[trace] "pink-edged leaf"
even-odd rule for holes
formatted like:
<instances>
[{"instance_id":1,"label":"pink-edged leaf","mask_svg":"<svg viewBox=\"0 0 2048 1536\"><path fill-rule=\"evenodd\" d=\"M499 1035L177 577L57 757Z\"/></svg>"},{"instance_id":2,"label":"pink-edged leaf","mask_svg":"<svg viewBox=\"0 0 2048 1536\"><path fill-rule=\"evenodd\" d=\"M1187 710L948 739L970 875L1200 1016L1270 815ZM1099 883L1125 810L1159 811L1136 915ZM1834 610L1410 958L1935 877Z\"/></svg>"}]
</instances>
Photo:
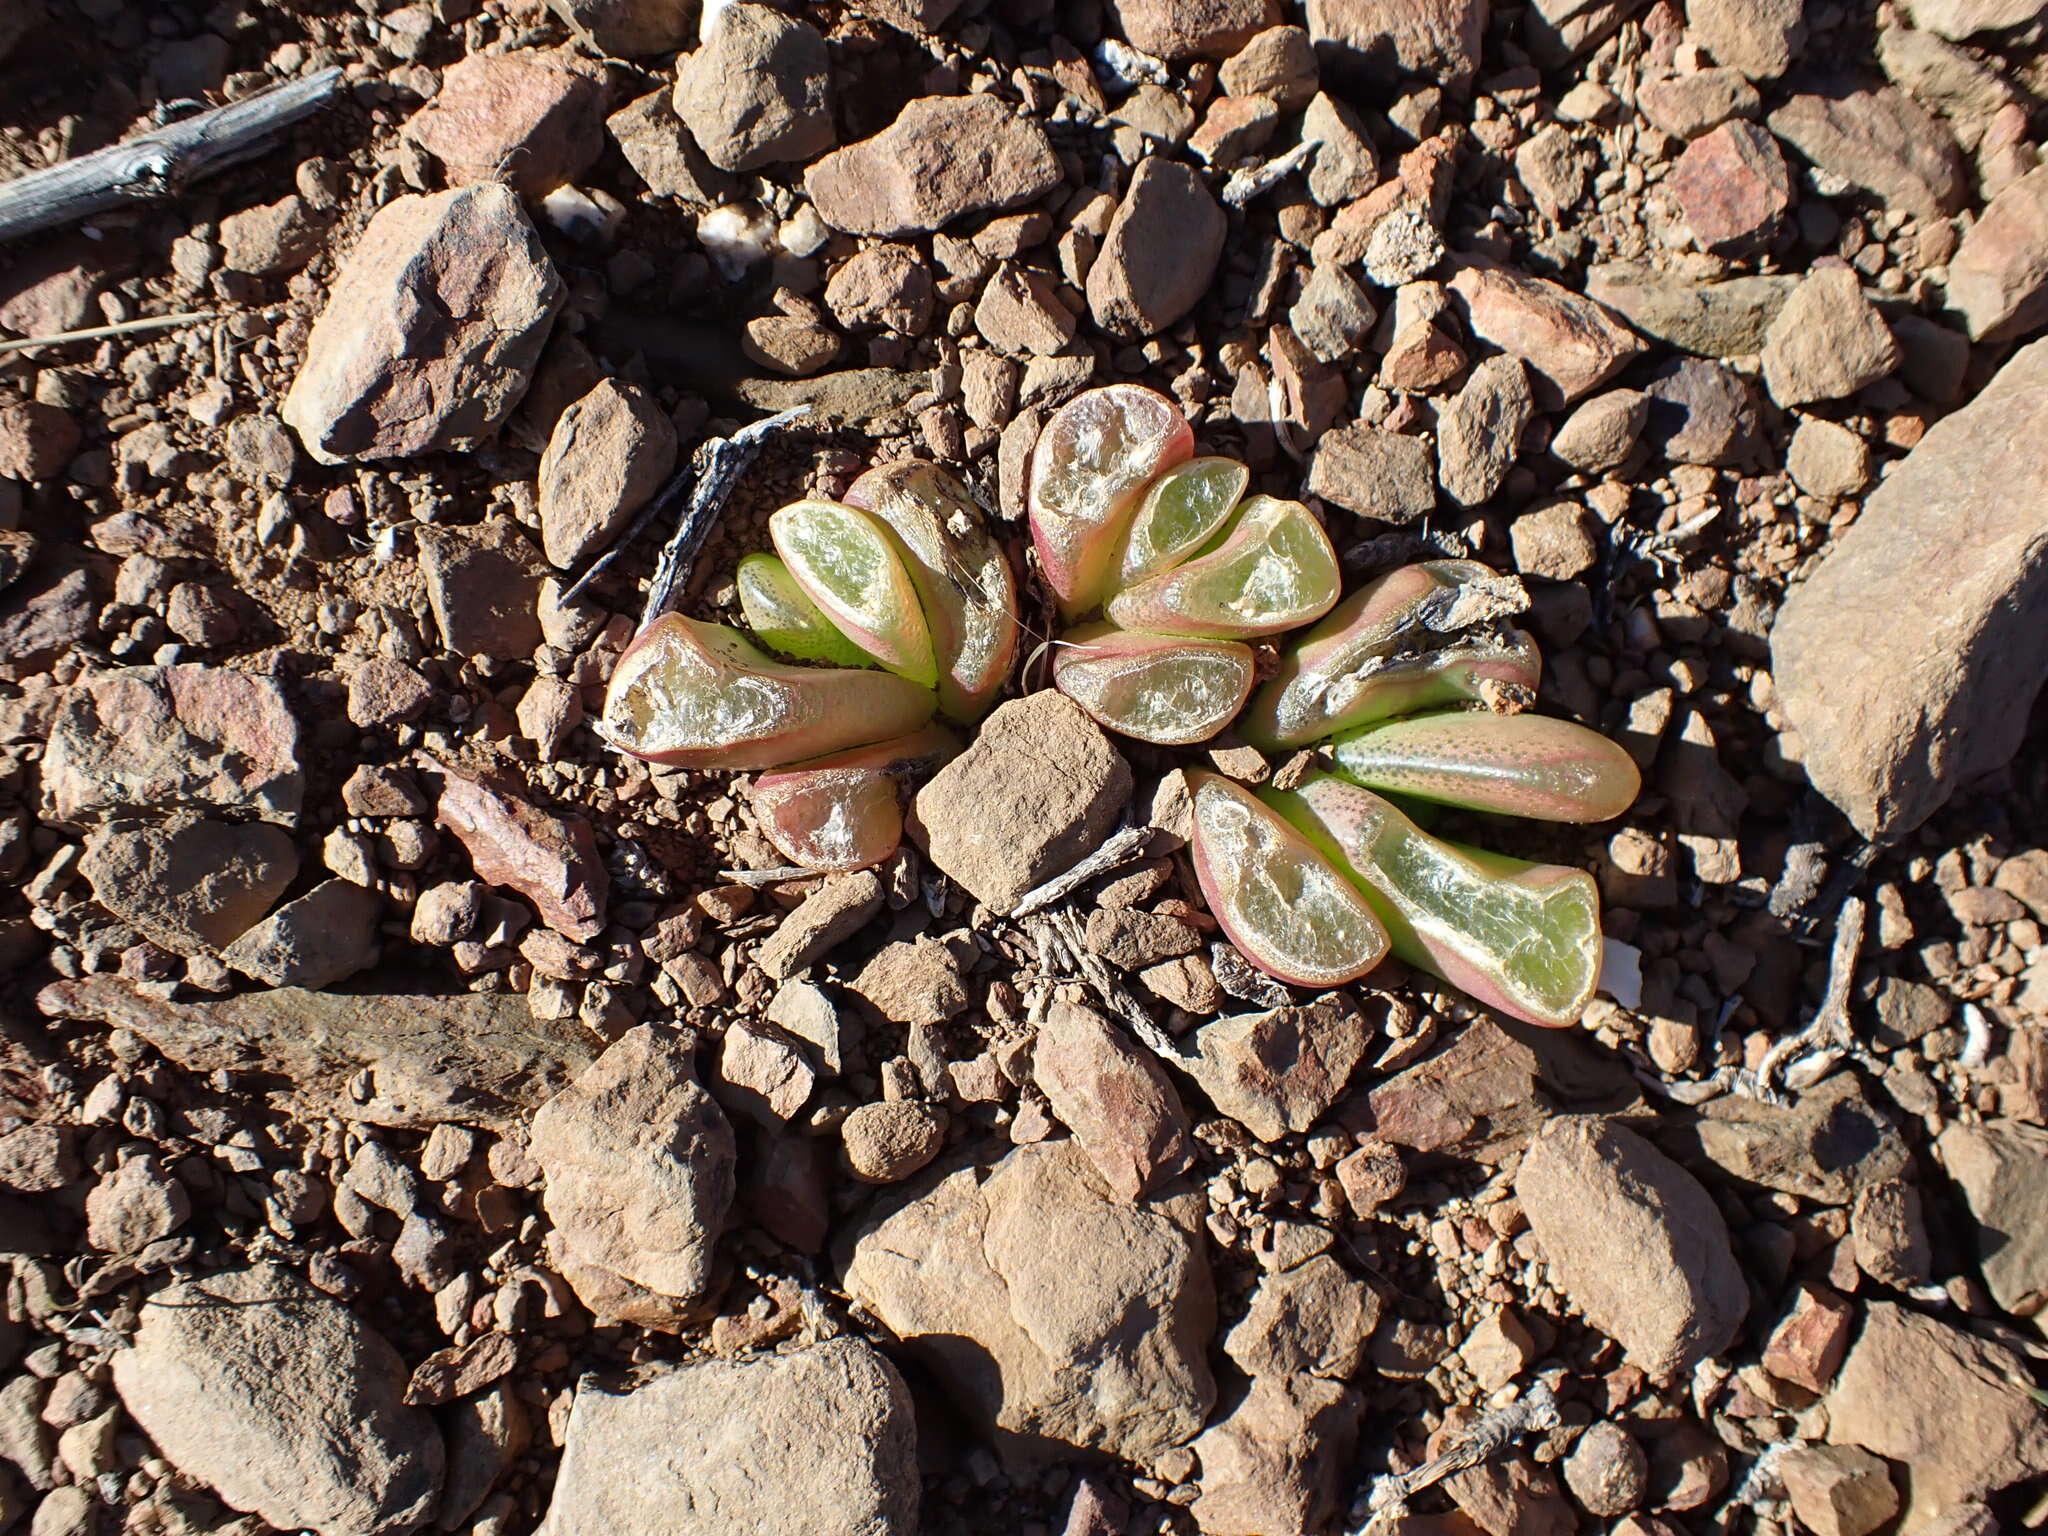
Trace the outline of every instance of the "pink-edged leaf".
<instances>
[{"instance_id":1,"label":"pink-edged leaf","mask_svg":"<svg viewBox=\"0 0 2048 1536\"><path fill-rule=\"evenodd\" d=\"M1128 588L1187 559L1209 542L1227 524L1249 485L1250 470L1240 462L1223 457L1201 457L1182 462L1158 477L1147 487L1134 512L1120 564L1118 587Z\"/></svg>"},{"instance_id":2,"label":"pink-edged leaf","mask_svg":"<svg viewBox=\"0 0 2048 1536\"><path fill-rule=\"evenodd\" d=\"M796 667L775 661L733 628L667 613L653 621L632 640L613 671L599 727L612 746L636 756L673 766L728 769L768 768L907 734L928 721L937 702L932 691L886 671Z\"/></svg>"},{"instance_id":3,"label":"pink-edged leaf","mask_svg":"<svg viewBox=\"0 0 2048 1536\"><path fill-rule=\"evenodd\" d=\"M1272 809L1237 784L1211 773L1190 772L1193 832L1190 847L1197 878L1212 913L1245 958L1280 981L1324 988L1355 979L1375 967L1390 948L1387 930L1359 890L1322 851Z\"/></svg>"},{"instance_id":4,"label":"pink-edged leaf","mask_svg":"<svg viewBox=\"0 0 2048 1536\"><path fill-rule=\"evenodd\" d=\"M1385 722L1338 735L1333 742L1333 757L1341 775L1370 788L1496 813L1563 822L1596 822L1622 814L1640 790L1640 773L1632 758L1617 743L1576 722L1528 713L1499 714L1484 710L1441 712Z\"/></svg>"},{"instance_id":5,"label":"pink-edged leaf","mask_svg":"<svg viewBox=\"0 0 2048 1536\"><path fill-rule=\"evenodd\" d=\"M1160 745L1183 745L1208 740L1230 723L1247 698L1255 676L1255 655L1243 643L1130 633L1104 625L1088 625L1069 633L1055 646L1053 666L1054 684L1109 730Z\"/></svg>"},{"instance_id":6,"label":"pink-edged leaf","mask_svg":"<svg viewBox=\"0 0 2048 1536\"><path fill-rule=\"evenodd\" d=\"M988 711L1006 683L1018 646L1017 596L1010 564L977 504L957 480L932 464L911 460L881 465L862 474L847 491L846 503L869 513L895 533L919 596L935 650L940 712L949 718L971 724Z\"/></svg>"},{"instance_id":7,"label":"pink-edged leaf","mask_svg":"<svg viewBox=\"0 0 2048 1536\"><path fill-rule=\"evenodd\" d=\"M1371 791L1332 776L1315 775L1291 792L1263 791L1263 798L1344 867L1378 912L1399 956L1459 987L1486 1006L1544 1027L1566 1027L1579 1019L1597 984L1602 950L1597 887L1589 873L1563 866L1531 864L1429 837L1392 804Z\"/></svg>"},{"instance_id":8,"label":"pink-edged leaf","mask_svg":"<svg viewBox=\"0 0 2048 1536\"><path fill-rule=\"evenodd\" d=\"M937 682L937 668L931 637L920 599L899 545L887 526L865 511L830 501L805 500L781 508L769 518L770 538L793 579L834 625L891 671L930 688Z\"/></svg>"},{"instance_id":9,"label":"pink-edged leaf","mask_svg":"<svg viewBox=\"0 0 2048 1536\"><path fill-rule=\"evenodd\" d=\"M1165 396L1136 385L1117 384L1083 392L1053 414L1042 429L1032 452L1026 507L1045 578L1066 617L1075 618L1100 606L1114 581L1126 530L1139 495L1154 477L1192 455L1193 433L1177 406Z\"/></svg>"},{"instance_id":10,"label":"pink-edged leaf","mask_svg":"<svg viewBox=\"0 0 2048 1536\"><path fill-rule=\"evenodd\" d=\"M904 786L959 752L959 739L943 728L933 724L905 737L836 753L760 776L748 794L765 837L794 864L824 872L866 868L891 856L899 845L903 826L902 797Z\"/></svg>"},{"instance_id":11,"label":"pink-edged leaf","mask_svg":"<svg viewBox=\"0 0 2048 1536\"><path fill-rule=\"evenodd\" d=\"M1121 627L1149 632L1220 638L1244 638L1280 633L1319 618L1336 603L1341 585L1337 557L1320 523L1304 504L1261 495L1245 501L1220 545L1110 598L1107 616Z\"/></svg>"}]
</instances>

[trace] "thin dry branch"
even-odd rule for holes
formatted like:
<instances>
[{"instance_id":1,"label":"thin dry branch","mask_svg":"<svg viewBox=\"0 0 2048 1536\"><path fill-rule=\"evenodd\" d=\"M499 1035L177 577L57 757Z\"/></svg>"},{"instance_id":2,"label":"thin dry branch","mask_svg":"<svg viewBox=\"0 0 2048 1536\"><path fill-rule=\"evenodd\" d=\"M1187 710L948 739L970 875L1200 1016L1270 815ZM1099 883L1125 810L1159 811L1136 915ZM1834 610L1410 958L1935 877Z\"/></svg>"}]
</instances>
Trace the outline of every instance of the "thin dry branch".
<instances>
[{"instance_id":1,"label":"thin dry branch","mask_svg":"<svg viewBox=\"0 0 2048 1536\"><path fill-rule=\"evenodd\" d=\"M303 79L281 83L224 106L198 112L124 141L0 185L0 243L132 204L173 197L190 183L255 156L278 132L314 113L338 92L344 71L334 67Z\"/></svg>"}]
</instances>

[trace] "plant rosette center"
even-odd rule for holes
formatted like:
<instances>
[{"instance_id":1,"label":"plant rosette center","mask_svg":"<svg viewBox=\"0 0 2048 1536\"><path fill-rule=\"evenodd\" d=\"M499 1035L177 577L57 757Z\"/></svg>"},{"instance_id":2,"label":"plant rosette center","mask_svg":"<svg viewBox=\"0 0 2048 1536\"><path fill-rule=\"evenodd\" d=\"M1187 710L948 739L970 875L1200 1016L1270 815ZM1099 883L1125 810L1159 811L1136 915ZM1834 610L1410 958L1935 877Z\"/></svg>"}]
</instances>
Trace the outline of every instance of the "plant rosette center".
<instances>
[{"instance_id":1,"label":"plant rosette center","mask_svg":"<svg viewBox=\"0 0 2048 1536\"><path fill-rule=\"evenodd\" d=\"M1313 767L1256 791L1214 773L1191 771L1190 861L1209 909L1245 958L1281 982L1320 988L1357 980L1392 953L1506 1014L1549 1027L1575 1023L1594 991L1602 955L1598 891L1584 870L1512 859L1425 831L1438 807L1559 822L1600 822L1627 810L1641 783L1634 761L1615 743L1577 723L1530 713L1542 669L1535 641L1513 621L1529 602L1519 581L1467 560L1431 560L1387 573L1344 597L1337 553L1307 505L1250 491L1250 470L1230 458L1197 455L1190 423L1164 395L1116 384L1079 394L1045 423L1028 467L1027 514L1040 576L1067 629L1052 641L1051 683L1109 731L1167 748L1209 742L1227 729L1266 753L1313 753ZM734 576L744 629L663 613L624 652L606 694L604 734L620 750L672 767L759 771L749 795L763 834L791 864L824 872L869 867L897 851L909 790L955 753L1018 670L1018 582L978 503L940 467L904 460L864 473L839 501L799 500L770 516L771 551L745 557Z\"/></svg>"}]
</instances>

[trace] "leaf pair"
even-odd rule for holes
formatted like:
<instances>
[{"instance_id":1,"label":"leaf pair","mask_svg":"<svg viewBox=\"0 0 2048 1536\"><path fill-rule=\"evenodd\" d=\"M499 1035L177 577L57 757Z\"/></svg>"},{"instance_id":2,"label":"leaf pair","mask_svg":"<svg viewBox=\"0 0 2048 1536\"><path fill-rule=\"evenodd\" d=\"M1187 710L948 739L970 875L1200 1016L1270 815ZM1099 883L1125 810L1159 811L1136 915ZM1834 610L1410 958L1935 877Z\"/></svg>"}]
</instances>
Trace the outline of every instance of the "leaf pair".
<instances>
[{"instance_id":1,"label":"leaf pair","mask_svg":"<svg viewBox=\"0 0 2048 1536\"><path fill-rule=\"evenodd\" d=\"M1101 608L1108 620L1062 637L1054 663L1054 682L1111 730L1161 744L1188 744L1213 737L1241 710L1255 679L1255 656L1243 641L1283 632L1324 614L1336 600L1340 582L1335 553L1316 518L1301 503L1265 496L1243 497L1250 478L1245 466L1221 457L1191 458L1192 431L1176 407L1162 396L1136 386L1118 384L1079 395L1048 422L1034 450L1028 499L1035 546L1062 613L1070 620Z\"/></svg>"}]
</instances>

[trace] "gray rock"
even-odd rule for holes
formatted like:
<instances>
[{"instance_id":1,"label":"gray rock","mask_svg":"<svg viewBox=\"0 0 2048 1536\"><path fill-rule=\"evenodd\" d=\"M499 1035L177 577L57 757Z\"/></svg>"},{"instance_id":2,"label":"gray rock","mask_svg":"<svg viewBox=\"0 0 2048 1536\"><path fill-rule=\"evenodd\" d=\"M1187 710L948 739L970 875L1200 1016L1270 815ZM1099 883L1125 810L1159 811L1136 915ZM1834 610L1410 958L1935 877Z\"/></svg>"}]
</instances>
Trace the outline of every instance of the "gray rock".
<instances>
[{"instance_id":1,"label":"gray rock","mask_svg":"<svg viewBox=\"0 0 2048 1536\"><path fill-rule=\"evenodd\" d=\"M1927 222L1958 212L1968 197L1968 183L1962 156L1948 127L1895 87L1882 86L1834 96L1796 95L1768 116L1769 128L1819 170L1833 174L1877 196L1890 207Z\"/></svg>"},{"instance_id":2,"label":"gray rock","mask_svg":"<svg viewBox=\"0 0 2048 1536\"><path fill-rule=\"evenodd\" d=\"M1535 414L1535 404L1524 364L1513 355L1489 358L1473 368L1460 392L1438 416L1438 481L1446 497L1462 506L1479 506L1491 498L1499 489L1515 459L1522 434Z\"/></svg>"},{"instance_id":3,"label":"gray rock","mask_svg":"<svg viewBox=\"0 0 2048 1536\"><path fill-rule=\"evenodd\" d=\"M678 64L673 105L707 159L726 172L746 172L776 162L810 159L830 147L835 138L829 96L829 60L823 38L808 21L787 16L766 5L743 3L722 7L704 43Z\"/></svg>"},{"instance_id":4,"label":"gray rock","mask_svg":"<svg viewBox=\"0 0 2048 1536\"><path fill-rule=\"evenodd\" d=\"M1428 444L1415 437L1383 431L1362 423L1351 423L1326 432L1317 443L1308 473L1307 492L1361 516L1404 526L1429 514L1436 506L1436 472Z\"/></svg>"},{"instance_id":5,"label":"gray rock","mask_svg":"<svg viewBox=\"0 0 2048 1536\"><path fill-rule=\"evenodd\" d=\"M295 877L300 860L289 832L268 823L233 823L179 815L161 823L123 821L106 825L89 833L80 867L100 904L164 948L187 955L228 944L263 917Z\"/></svg>"},{"instance_id":6,"label":"gray rock","mask_svg":"<svg viewBox=\"0 0 2048 1536\"><path fill-rule=\"evenodd\" d=\"M1143 1463L1193 1437L1206 1418L1215 1390L1205 1355L1215 1319L1212 1283L1202 1250L1200 1197L1187 1192L1134 1205L1115 1199L1073 1141L1017 1147L983 1177L973 1168L952 1172L864 1226L853 1239L844 1286L928 1367L984 1434L1097 1450Z\"/></svg>"},{"instance_id":7,"label":"gray rock","mask_svg":"<svg viewBox=\"0 0 2048 1536\"><path fill-rule=\"evenodd\" d=\"M2016 353L1971 403L1938 423L1865 501L1863 513L1786 602L1770 635L1781 708L1800 737L1807 776L1869 837L1893 838L1918 826L1962 784L2009 761L2017 750L2048 663L2048 508L2010 490L2048 477L2048 343L2037 342ZM1942 572L1940 602L1930 609L1925 586L1927 571ZM1924 611L1928 622L1901 624L1897 615Z\"/></svg>"},{"instance_id":8,"label":"gray rock","mask_svg":"<svg viewBox=\"0 0 2048 1536\"><path fill-rule=\"evenodd\" d=\"M707 1299L714 1287L714 1250L735 1194L735 1139L727 1118L695 1078L688 1039L672 1028L641 1024L620 1037L586 1070L533 1117L529 1150L548 1180L543 1202L554 1227L549 1246L558 1268L598 1318L672 1328Z\"/></svg>"},{"instance_id":9,"label":"gray rock","mask_svg":"<svg viewBox=\"0 0 2048 1536\"><path fill-rule=\"evenodd\" d=\"M221 951L221 959L233 969L273 987L323 988L349 977L375 961L382 899L377 892L343 879L329 879L250 928Z\"/></svg>"},{"instance_id":10,"label":"gray rock","mask_svg":"<svg viewBox=\"0 0 2048 1536\"><path fill-rule=\"evenodd\" d=\"M1793 276L1746 276L1717 281L1696 281L1645 267L1616 262L1588 269L1585 293L1624 317L1639 333L1698 355L1720 358L1754 355L1762 349L1764 333L1800 280Z\"/></svg>"},{"instance_id":11,"label":"gray rock","mask_svg":"<svg viewBox=\"0 0 2048 1536\"><path fill-rule=\"evenodd\" d=\"M2048 1132L2016 1122L1949 1125L1936 1141L1936 1155L1963 1194L1986 1287L2001 1309L2018 1316L2032 1316L2048 1298L2048 1182L2040 1177L2044 1157L2048 1157Z\"/></svg>"},{"instance_id":12,"label":"gray rock","mask_svg":"<svg viewBox=\"0 0 2048 1536\"><path fill-rule=\"evenodd\" d=\"M885 1357L859 1338L845 1337L786 1353L654 1367L621 1384L588 1377L576 1391L553 1498L536 1536L581 1536L598 1531L672 1533L676 1536L915 1536L918 1526L919 1476L912 1402L904 1383Z\"/></svg>"},{"instance_id":13,"label":"gray rock","mask_svg":"<svg viewBox=\"0 0 2048 1536\"><path fill-rule=\"evenodd\" d=\"M1580 1116L1553 1119L1533 1138L1514 1182L1555 1283L1592 1324L1624 1347L1632 1361L1657 1379L1683 1378L1697 1363L1728 1348L1748 1307L1748 1290L1733 1254L1725 1224L1711 1197L1690 1174L1633 1132L1615 1123Z\"/></svg>"},{"instance_id":14,"label":"gray rock","mask_svg":"<svg viewBox=\"0 0 2048 1536\"><path fill-rule=\"evenodd\" d=\"M1759 445L1759 424L1754 390L1746 380L1721 364L1697 358L1676 358L1657 370L1645 387L1649 402L1645 435L1674 463L1717 466L1741 463L1752 456Z\"/></svg>"},{"instance_id":15,"label":"gray rock","mask_svg":"<svg viewBox=\"0 0 2048 1536\"><path fill-rule=\"evenodd\" d=\"M1046 690L1001 705L987 717L970 748L945 766L919 791L907 829L937 867L991 909L1006 912L1022 895L1071 866L1108 836L1133 791L1131 768L1086 713L1057 691Z\"/></svg>"},{"instance_id":16,"label":"gray rock","mask_svg":"<svg viewBox=\"0 0 2048 1536\"><path fill-rule=\"evenodd\" d=\"M1766 387L1780 407L1843 398L1890 374L1899 363L1899 349L1883 319L1863 291L1856 269L1845 264L1814 267L1790 296L1766 333L1761 356Z\"/></svg>"},{"instance_id":17,"label":"gray rock","mask_svg":"<svg viewBox=\"0 0 2048 1536\"><path fill-rule=\"evenodd\" d=\"M230 1507L256 1514L277 1530L313 1530L323 1536L370 1536L411 1530L431 1515L442 1479L442 1440L429 1415L402 1402L406 1373L394 1349L344 1307L283 1270L258 1266L167 1286L145 1302L132 1348L115 1352L113 1378L127 1411L180 1473L214 1489Z\"/></svg>"},{"instance_id":18,"label":"gray rock","mask_svg":"<svg viewBox=\"0 0 2048 1536\"><path fill-rule=\"evenodd\" d=\"M402 196L378 210L332 284L328 302L308 337L304 361L279 412L316 459L328 464L471 448L491 437L525 392L565 289L511 188L488 181L428 196Z\"/></svg>"},{"instance_id":19,"label":"gray rock","mask_svg":"<svg viewBox=\"0 0 2048 1536\"><path fill-rule=\"evenodd\" d=\"M112 973L48 985L37 997L38 1009L50 1018L88 1020L132 1032L190 1072L235 1071L276 1082L300 1113L406 1128L453 1122L505 1129L520 1124L596 1055L588 1030L575 1020L557 1023L533 1018L523 994L433 994L368 990L342 994L286 988L191 1002L165 1000Z\"/></svg>"},{"instance_id":20,"label":"gray rock","mask_svg":"<svg viewBox=\"0 0 2048 1536\"><path fill-rule=\"evenodd\" d=\"M1221 255L1227 226L1225 215L1193 169L1178 162L1154 155L1141 162L1115 212L1086 280L1086 293L1091 313L1103 329L1128 338L1154 335L1184 317L1207 292Z\"/></svg>"}]
</instances>

